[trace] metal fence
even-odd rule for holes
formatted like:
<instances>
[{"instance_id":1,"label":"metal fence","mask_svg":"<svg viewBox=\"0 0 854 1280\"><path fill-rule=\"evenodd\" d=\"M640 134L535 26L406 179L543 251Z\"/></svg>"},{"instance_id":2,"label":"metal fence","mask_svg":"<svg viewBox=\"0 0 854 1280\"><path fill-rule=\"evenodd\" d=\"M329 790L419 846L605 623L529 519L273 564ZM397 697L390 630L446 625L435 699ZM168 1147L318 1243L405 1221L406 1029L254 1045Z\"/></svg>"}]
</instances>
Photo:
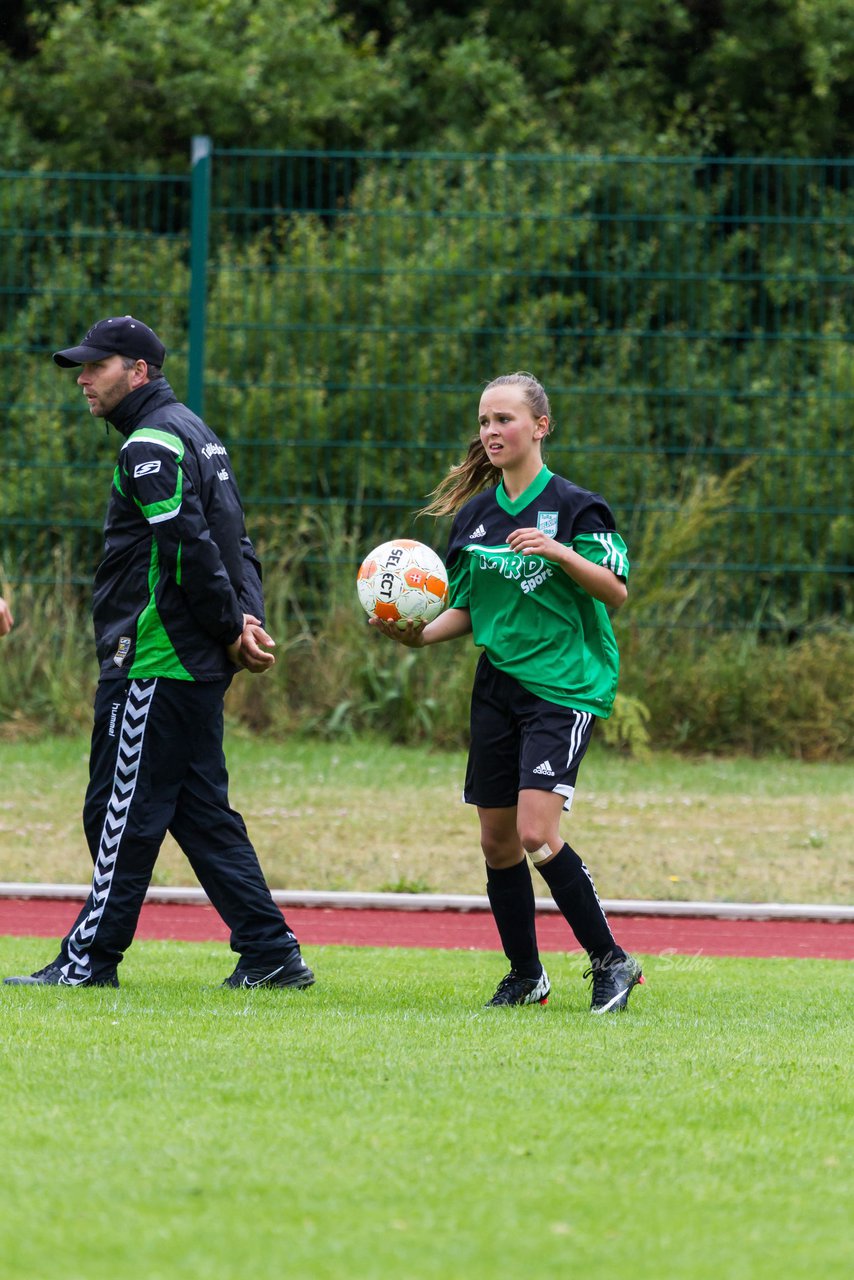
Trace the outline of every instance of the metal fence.
<instances>
[{"instance_id":1,"label":"metal fence","mask_svg":"<svg viewBox=\"0 0 854 1280\"><path fill-rule=\"evenodd\" d=\"M634 583L643 591L645 571L684 582L685 590L649 617L659 623L788 629L851 617L851 409L854 392L851 266L854 162L799 160L220 151L198 138L187 175L0 174L1 342L8 368L0 562L8 579L87 578L98 553L98 530L115 452L86 418L70 377L54 369L48 352L78 338L101 315L135 311L167 338L169 379L229 443L253 527L285 545L307 512L363 550L383 536L412 530L441 548L443 532L412 514L475 433L479 389L497 373L531 368L550 390L556 426L547 457L552 468L607 496L635 556ZM340 558L342 542L331 537L314 546L305 564Z\"/></svg>"}]
</instances>

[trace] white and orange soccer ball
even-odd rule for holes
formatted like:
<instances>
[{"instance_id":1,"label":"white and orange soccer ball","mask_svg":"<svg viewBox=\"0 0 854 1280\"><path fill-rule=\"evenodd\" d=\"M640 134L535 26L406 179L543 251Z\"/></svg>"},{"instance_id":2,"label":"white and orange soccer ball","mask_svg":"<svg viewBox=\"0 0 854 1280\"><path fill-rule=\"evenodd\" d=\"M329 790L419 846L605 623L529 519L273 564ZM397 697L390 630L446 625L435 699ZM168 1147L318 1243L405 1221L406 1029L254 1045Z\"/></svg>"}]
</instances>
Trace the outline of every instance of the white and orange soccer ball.
<instances>
[{"instance_id":1,"label":"white and orange soccer ball","mask_svg":"<svg viewBox=\"0 0 854 1280\"><path fill-rule=\"evenodd\" d=\"M401 628L409 621L431 621L440 614L447 604L448 594L447 572L441 558L428 546L414 539L402 538L383 543L372 550L362 563L357 576L357 589L359 600L368 615L394 622Z\"/></svg>"}]
</instances>

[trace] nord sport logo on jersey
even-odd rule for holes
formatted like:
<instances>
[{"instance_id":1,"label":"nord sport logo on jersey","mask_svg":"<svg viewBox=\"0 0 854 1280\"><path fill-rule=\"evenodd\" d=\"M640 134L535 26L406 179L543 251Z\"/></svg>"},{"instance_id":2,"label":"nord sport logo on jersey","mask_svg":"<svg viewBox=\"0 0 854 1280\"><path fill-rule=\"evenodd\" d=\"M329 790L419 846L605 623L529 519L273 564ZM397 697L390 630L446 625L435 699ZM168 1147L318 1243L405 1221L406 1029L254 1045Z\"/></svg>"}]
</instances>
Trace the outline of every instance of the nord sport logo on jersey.
<instances>
[{"instance_id":1,"label":"nord sport logo on jersey","mask_svg":"<svg viewBox=\"0 0 854 1280\"><path fill-rule=\"evenodd\" d=\"M554 576L554 571L541 556L523 556L509 552L483 553L479 555L479 565L482 570L497 571L503 578L516 581L523 592L529 594L546 581Z\"/></svg>"},{"instance_id":2,"label":"nord sport logo on jersey","mask_svg":"<svg viewBox=\"0 0 854 1280\"><path fill-rule=\"evenodd\" d=\"M161 460L153 460L137 464L134 469L133 476L137 478L157 473L161 467Z\"/></svg>"}]
</instances>

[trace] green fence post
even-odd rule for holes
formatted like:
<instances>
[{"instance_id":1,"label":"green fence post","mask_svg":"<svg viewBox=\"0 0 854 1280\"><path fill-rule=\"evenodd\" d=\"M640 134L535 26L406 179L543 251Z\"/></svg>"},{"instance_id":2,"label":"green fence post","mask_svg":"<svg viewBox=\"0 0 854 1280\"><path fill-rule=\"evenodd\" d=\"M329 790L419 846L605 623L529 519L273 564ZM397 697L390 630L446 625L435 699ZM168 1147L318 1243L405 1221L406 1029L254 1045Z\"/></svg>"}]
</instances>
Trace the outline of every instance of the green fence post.
<instances>
[{"instance_id":1,"label":"green fence post","mask_svg":"<svg viewBox=\"0 0 854 1280\"><path fill-rule=\"evenodd\" d=\"M208 247L209 235L211 170L213 146L210 137L195 134L192 139L191 160L191 213L189 342L187 403L192 410L203 416Z\"/></svg>"}]
</instances>

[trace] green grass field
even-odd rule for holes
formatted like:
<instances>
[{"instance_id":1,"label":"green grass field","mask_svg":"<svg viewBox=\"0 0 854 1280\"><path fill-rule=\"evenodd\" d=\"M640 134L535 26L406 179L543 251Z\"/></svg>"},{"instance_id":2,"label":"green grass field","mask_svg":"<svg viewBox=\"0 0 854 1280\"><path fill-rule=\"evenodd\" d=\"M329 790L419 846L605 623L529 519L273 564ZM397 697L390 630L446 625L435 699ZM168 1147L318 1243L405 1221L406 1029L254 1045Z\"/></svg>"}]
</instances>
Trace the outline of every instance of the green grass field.
<instances>
[{"instance_id":1,"label":"green grass field","mask_svg":"<svg viewBox=\"0 0 854 1280\"><path fill-rule=\"evenodd\" d=\"M547 1008L486 1010L481 1007L502 971L499 956L479 952L309 948L319 983L308 992L223 992L216 987L233 963L223 945L138 942L123 964L120 991L0 988L1 1144L0 1277L21 1280L83 1275L89 1280L271 1280L290 1275L307 1280L508 1280L579 1276L587 1280L827 1280L850 1275L852 969L839 962L648 958L646 986L635 993L625 1016L591 1018L578 955L547 957L554 993ZM44 942L0 938L0 971L27 972L44 952Z\"/></svg>"}]
</instances>

